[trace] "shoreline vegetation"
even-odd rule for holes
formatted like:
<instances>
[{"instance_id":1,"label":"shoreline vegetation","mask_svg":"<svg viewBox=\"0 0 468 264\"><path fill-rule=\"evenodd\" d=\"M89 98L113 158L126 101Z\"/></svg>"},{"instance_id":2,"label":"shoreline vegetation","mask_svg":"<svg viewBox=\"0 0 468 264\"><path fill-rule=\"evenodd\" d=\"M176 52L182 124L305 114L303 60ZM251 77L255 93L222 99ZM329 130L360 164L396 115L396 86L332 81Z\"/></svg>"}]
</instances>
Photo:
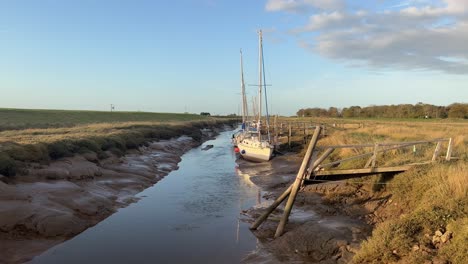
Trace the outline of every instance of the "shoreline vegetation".
<instances>
[{"instance_id":1,"label":"shoreline vegetation","mask_svg":"<svg viewBox=\"0 0 468 264\"><path fill-rule=\"evenodd\" d=\"M62 121L73 119L65 117L51 121L46 118L49 111L35 110L23 111L40 111L42 116L19 119L17 129L0 131L0 207L2 214L0 225L0 260L10 263L22 262L102 221L117 209L135 201L134 195L155 183L174 169L185 151L199 144L209 136L204 128L213 128L214 132L238 121L233 118L214 118L205 116L155 113L151 120L133 120L139 113L132 113L122 119L113 121L87 117L73 123ZM269 240L277 224L274 216L255 232L271 255L281 261L304 261L336 263L462 263L468 257L465 248L468 241L468 139L466 135L468 121L461 119L432 119L428 122L414 122L425 119L404 120L373 119L303 118L279 118L278 122L303 121L327 125L327 135L319 140L317 146L424 140L452 137L454 161L448 162L440 160L430 165L418 167L394 176L377 175L337 182L329 182L308 186L299 194L295 208L303 212L312 211L318 214L318 219L303 219L299 216L287 227L286 234L275 240ZM263 174L250 179L267 192L266 197L273 200L294 178L301 157L302 137L298 138L293 150L272 160L271 165L265 165L270 174L262 170L262 165L253 164L246 167ZM433 146L389 152L377 160L384 165L402 163L414 158L425 159L433 153ZM4 116L9 110L1 109L0 127L14 127L14 118ZM360 153L358 149L348 149L330 156L326 162L340 159L348 155ZM361 125L333 126L343 120ZM344 234L333 224L348 226ZM258 214L258 208L253 208L248 215ZM272 180L279 182L262 186ZM119 115L120 111L104 115ZM21 129L29 123L31 128ZM150 155L156 152L162 155Z\"/></svg>"},{"instance_id":2,"label":"shoreline vegetation","mask_svg":"<svg viewBox=\"0 0 468 264\"><path fill-rule=\"evenodd\" d=\"M296 200L296 213L311 211L320 214L320 220L315 219L303 221L294 220L294 211L286 233L282 237L272 240L282 208L255 232L258 238L265 240L265 248L280 261L287 259L315 263L366 263L465 263L468 253L465 249L468 241L468 139L466 135L468 128L468 122L462 121L448 124L446 120L427 122L420 122L376 120L354 120L364 125L354 126L332 126L338 119L296 118L294 121L327 123L327 135L319 140L317 146L324 151L322 146L359 144L381 142L399 142L452 137L453 144L452 161L448 162L443 159L444 151L440 153L441 158L429 165L417 166L403 173L395 175L380 174L341 181L331 181L305 187ZM435 144L427 146L418 146L388 152L379 157L379 166L390 166L420 160L429 160L434 151ZM342 159L352 155L362 154L363 149L345 149L330 156L324 163ZM268 189L267 198L273 201L294 179L294 173L289 181ZM339 165L350 168L362 168L362 161L354 161ZM372 227L368 232L363 228L349 228L355 224L354 220ZM327 224L342 223L343 219L347 219L340 229L327 230ZM254 220L262 212L257 208L252 208L249 214ZM329 233L334 233L337 237L330 237ZM300 155L305 153L298 148Z\"/></svg>"},{"instance_id":3,"label":"shoreline vegetation","mask_svg":"<svg viewBox=\"0 0 468 264\"><path fill-rule=\"evenodd\" d=\"M38 128L0 131L0 263L24 263L48 249L73 237L108 217L119 209L137 201L136 194L153 185L177 168L183 154L226 129L231 129L237 120L228 118L196 117L189 121L187 116L175 114L155 114L150 121L135 121L125 118L124 122L100 123L98 118L93 118L89 124L76 124L72 126L53 128Z\"/></svg>"},{"instance_id":4,"label":"shoreline vegetation","mask_svg":"<svg viewBox=\"0 0 468 264\"><path fill-rule=\"evenodd\" d=\"M151 141L164 140L183 135L187 135L199 141L203 135L200 129L223 124L233 124L237 120L232 118L216 118L190 114L151 113L137 112L108 112L86 111L38 110L8 109L0 109L0 175L8 177L26 173L25 169L30 164L34 163L44 165L61 158L68 157L78 154L95 153L99 159L105 159L109 152L120 157L128 150L134 149L147 144Z\"/></svg>"}]
</instances>

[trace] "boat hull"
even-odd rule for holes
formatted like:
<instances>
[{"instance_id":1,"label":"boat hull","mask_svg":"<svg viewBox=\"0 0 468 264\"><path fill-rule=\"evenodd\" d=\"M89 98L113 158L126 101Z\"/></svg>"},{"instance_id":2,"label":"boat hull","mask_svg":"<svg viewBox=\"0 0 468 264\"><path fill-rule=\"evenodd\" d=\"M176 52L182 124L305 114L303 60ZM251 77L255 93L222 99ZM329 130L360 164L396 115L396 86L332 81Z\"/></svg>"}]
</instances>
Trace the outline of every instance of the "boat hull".
<instances>
[{"instance_id":1,"label":"boat hull","mask_svg":"<svg viewBox=\"0 0 468 264\"><path fill-rule=\"evenodd\" d=\"M242 157L243 158L250 161L259 162L263 162L268 161L271 159L273 152L273 148L269 146L265 147L253 147L245 144L241 143L239 143L237 147L239 148L239 153Z\"/></svg>"}]
</instances>

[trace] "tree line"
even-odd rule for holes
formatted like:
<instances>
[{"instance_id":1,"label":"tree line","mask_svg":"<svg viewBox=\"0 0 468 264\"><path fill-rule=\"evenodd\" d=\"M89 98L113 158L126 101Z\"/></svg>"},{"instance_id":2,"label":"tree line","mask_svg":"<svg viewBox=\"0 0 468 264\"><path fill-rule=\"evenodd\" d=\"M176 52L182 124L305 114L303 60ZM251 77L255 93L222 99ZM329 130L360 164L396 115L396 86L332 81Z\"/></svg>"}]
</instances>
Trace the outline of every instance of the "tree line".
<instances>
[{"instance_id":1,"label":"tree line","mask_svg":"<svg viewBox=\"0 0 468 264\"><path fill-rule=\"evenodd\" d=\"M347 107L340 109L336 107L331 107L327 109L321 108L308 108L297 110L297 116L302 117L314 117L357 118L457 118L468 119L468 103L456 103L446 106L439 106L422 103L421 102L414 105L410 104L388 105L373 105L365 107L355 106Z\"/></svg>"}]
</instances>

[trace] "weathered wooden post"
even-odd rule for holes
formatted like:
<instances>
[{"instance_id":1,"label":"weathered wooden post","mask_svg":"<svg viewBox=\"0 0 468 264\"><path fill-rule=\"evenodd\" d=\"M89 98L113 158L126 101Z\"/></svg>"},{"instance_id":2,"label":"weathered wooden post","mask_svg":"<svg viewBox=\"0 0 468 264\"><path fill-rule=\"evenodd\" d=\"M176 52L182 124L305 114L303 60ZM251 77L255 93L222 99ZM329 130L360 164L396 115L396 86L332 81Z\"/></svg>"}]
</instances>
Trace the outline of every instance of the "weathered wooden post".
<instances>
[{"instance_id":1,"label":"weathered wooden post","mask_svg":"<svg viewBox=\"0 0 468 264\"><path fill-rule=\"evenodd\" d=\"M304 144L307 144L307 139L306 128L306 124L304 121L303 126L303 130L304 140Z\"/></svg>"},{"instance_id":2,"label":"weathered wooden post","mask_svg":"<svg viewBox=\"0 0 468 264\"><path fill-rule=\"evenodd\" d=\"M314 170L335 150L334 148L327 148L325 152L315 161L314 161L313 165L309 167L309 171L307 172L306 179L310 179L310 177Z\"/></svg>"},{"instance_id":3,"label":"weathered wooden post","mask_svg":"<svg viewBox=\"0 0 468 264\"><path fill-rule=\"evenodd\" d=\"M288 197L291 191L292 187L292 185L291 185L269 206L266 210L249 228L252 230L253 230L257 229L260 225L260 224L264 222L267 218L273 211L275 209Z\"/></svg>"},{"instance_id":4,"label":"weathered wooden post","mask_svg":"<svg viewBox=\"0 0 468 264\"><path fill-rule=\"evenodd\" d=\"M290 150L291 147L291 140L292 132L291 123L289 123L288 139L288 146Z\"/></svg>"},{"instance_id":5,"label":"weathered wooden post","mask_svg":"<svg viewBox=\"0 0 468 264\"><path fill-rule=\"evenodd\" d=\"M311 158L313 157L312 154L319 137L321 128L320 126L316 126L313 136L310 142L306 153L298 173L296 177L295 181L292 186L291 192L287 201L283 215L278 226L275 234L275 238L280 236L284 233L284 228L288 220L294 202L305 175L306 168L309 163Z\"/></svg>"},{"instance_id":6,"label":"weathered wooden post","mask_svg":"<svg viewBox=\"0 0 468 264\"><path fill-rule=\"evenodd\" d=\"M279 145L278 140L278 132L279 130L277 126L277 119L278 115L275 115L274 123L275 131L275 145Z\"/></svg>"},{"instance_id":7,"label":"weathered wooden post","mask_svg":"<svg viewBox=\"0 0 468 264\"><path fill-rule=\"evenodd\" d=\"M373 154L370 158L366 163L364 167L365 168L367 168L371 166L373 169L376 165L376 159L377 157L379 144L377 143L375 143L374 148Z\"/></svg>"},{"instance_id":8,"label":"weathered wooden post","mask_svg":"<svg viewBox=\"0 0 468 264\"><path fill-rule=\"evenodd\" d=\"M441 143L443 142L439 141L438 141L431 160L433 162L437 160L438 155L441 148Z\"/></svg>"},{"instance_id":9,"label":"weathered wooden post","mask_svg":"<svg viewBox=\"0 0 468 264\"><path fill-rule=\"evenodd\" d=\"M445 157L446 161L450 161L451 160L452 146L452 138L449 138L449 140L447 150L446 159Z\"/></svg>"},{"instance_id":10,"label":"weathered wooden post","mask_svg":"<svg viewBox=\"0 0 468 264\"><path fill-rule=\"evenodd\" d=\"M272 203L260 217L256 219L256 221L249 228L253 230L258 228L267 218L273 211L275 209L288 197L291 192L293 184L292 184ZM321 157L317 159L311 167L309 167L309 171L307 173L306 178L310 178L310 174L334 151L334 148L328 148Z\"/></svg>"}]
</instances>

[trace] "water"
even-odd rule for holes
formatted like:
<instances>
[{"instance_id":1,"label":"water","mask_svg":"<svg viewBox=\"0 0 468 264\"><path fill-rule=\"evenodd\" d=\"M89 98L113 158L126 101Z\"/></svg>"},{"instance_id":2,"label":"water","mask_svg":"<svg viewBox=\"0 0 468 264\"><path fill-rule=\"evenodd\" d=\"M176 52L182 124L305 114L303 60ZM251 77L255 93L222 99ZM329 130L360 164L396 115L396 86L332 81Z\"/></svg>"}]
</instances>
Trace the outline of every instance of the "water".
<instances>
[{"instance_id":1,"label":"water","mask_svg":"<svg viewBox=\"0 0 468 264\"><path fill-rule=\"evenodd\" d=\"M199 146L183 155L179 170L172 172L157 184L139 194L142 199L138 202L120 210L94 227L89 229L72 239L49 250L40 256L33 259L32 263L239 263L250 252L256 248L256 239L248 229L248 224L239 221L241 211L249 208L259 202L259 189L245 178L236 173L235 157L230 143L232 132L223 132L216 139L203 143L215 145L212 149L203 152Z\"/></svg>"}]
</instances>

